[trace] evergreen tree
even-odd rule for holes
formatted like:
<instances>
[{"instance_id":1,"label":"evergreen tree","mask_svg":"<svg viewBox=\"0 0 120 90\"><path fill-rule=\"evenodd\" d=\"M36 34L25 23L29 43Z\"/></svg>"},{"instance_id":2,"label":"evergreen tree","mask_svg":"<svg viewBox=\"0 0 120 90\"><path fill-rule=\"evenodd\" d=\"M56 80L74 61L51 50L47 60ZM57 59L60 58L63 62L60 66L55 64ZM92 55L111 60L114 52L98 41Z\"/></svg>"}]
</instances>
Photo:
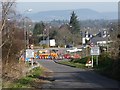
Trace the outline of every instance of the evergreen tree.
<instances>
[{"instance_id":1,"label":"evergreen tree","mask_svg":"<svg viewBox=\"0 0 120 90\"><path fill-rule=\"evenodd\" d=\"M71 15L70 21L69 26L70 24L70 29L72 33L79 33L80 31L80 25L76 15L74 11L73 11Z\"/></svg>"},{"instance_id":2,"label":"evergreen tree","mask_svg":"<svg viewBox=\"0 0 120 90\"><path fill-rule=\"evenodd\" d=\"M45 27L44 23L42 22L38 23L36 23L33 30L34 42L34 44L38 44L43 37L42 34L43 36L43 31Z\"/></svg>"},{"instance_id":3,"label":"evergreen tree","mask_svg":"<svg viewBox=\"0 0 120 90\"><path fill-rule=\"evenodd\" d=\"M33 35L38 35L42 34L45 27L44 23L42 22L38 23L36 23L34 28L33 31Z\"/></svg>"}]
</instances>

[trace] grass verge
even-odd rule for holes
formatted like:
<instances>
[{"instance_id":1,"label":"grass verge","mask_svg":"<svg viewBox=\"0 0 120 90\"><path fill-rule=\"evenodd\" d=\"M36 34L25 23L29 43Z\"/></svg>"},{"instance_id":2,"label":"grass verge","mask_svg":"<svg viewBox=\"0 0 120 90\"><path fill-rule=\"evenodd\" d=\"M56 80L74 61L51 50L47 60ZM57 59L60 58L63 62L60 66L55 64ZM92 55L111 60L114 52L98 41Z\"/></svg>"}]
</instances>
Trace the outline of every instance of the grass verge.
<instances>
[{"instance_id":1,"label":"grass verge","mask_svg":"<svg viewBox=\"0 0 120 90\"><path fill-rule=\"evenodd\" d=\"M85 65L85 64L80 63L76 63L69 61L61 61L57 63L61 64L73 67L80 68L84 68L82 69L86 68Z\"/></svg>"},{"instance_id":2,"label":"grass verge","mask_svg":"<svg viewBox=\"0 0 120 90\"><path fill-rule=\"evenodd\" d=\"M7 88L30 88L35 87L36 84L37 86L38 82L39 81L40 81L38 78L42 73L43 72L41 68L40 67L36 67L38 68L35 68L29 72L27 76L23 77L20 79L14 81L7 86Z\"/></svg>"}]
</instances>

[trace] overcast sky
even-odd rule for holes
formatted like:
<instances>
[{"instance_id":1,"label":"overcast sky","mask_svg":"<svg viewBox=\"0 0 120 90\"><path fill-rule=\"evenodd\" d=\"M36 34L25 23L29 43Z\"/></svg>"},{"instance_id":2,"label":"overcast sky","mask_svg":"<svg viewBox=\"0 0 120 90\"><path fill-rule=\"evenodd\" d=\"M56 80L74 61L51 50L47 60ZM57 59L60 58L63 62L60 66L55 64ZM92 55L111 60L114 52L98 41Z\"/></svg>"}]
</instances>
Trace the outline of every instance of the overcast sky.
<instances>
[{"instance_id":1,"label":"overcast sky","mask_svg":"<svg viewBox=\"0 0 120 90\"><path fill-rule=\"evenodd\" d=\"M33 9L32 13L39 12L39 11L43 11L58 10L66 10L77 9L86 8L101 12L117 12L118 8L118 3L116 2L18 2L17 5L17 10L21 12L22 14L25 10L29 9Z\"/></svg>"}]
</instances>

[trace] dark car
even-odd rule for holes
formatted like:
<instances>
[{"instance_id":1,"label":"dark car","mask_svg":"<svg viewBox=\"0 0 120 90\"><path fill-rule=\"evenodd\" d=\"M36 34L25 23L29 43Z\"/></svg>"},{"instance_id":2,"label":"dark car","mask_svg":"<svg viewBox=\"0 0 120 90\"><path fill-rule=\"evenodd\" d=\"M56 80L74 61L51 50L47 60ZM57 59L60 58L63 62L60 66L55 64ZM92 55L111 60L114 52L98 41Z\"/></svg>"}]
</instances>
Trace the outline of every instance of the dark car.
<instances>
[{"instance_id":1,"label":"dark car","mask_svg":"<svg viewBox=\"0 0 120 90\"><path fill-rule=\"evenodd\" d=\"M66 45L66 48L72 48L74 46L72 45Z\"/></svg>"}]
</instances>

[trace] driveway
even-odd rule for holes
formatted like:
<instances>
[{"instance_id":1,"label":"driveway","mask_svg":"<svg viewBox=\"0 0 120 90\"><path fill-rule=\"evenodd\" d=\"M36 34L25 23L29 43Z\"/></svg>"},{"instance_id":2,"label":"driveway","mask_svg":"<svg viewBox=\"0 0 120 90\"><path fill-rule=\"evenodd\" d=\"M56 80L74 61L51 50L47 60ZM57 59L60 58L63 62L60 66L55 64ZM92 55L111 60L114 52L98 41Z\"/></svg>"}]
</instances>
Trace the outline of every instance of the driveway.
<instances>
[{"instance_id":1,"label":"driveway","mask_svg":"<svg viewBox=\"0 0 120 90\"><path fill-rule=\"evenodd\" d=\"M49 80L52 82L47 83L42 86L42 88L52 88L57 89L66 88L66 89L68 88L73 89L78 88L76 89L81 88L87 88L96 89L94 90L98 89L107 90L107 89L114 90L120 88L120 86L118 82L114 80L106 78L106 77L100 75L95 73L95 72L88 70L75 68L73 67L63 65L55 63L53 60L38 60L38 61L42 66L47 68L51 71L53 71L53 73L49 72L45 72L51 74L51 76L49 76Z\"/></svg>"}]
</instances>

